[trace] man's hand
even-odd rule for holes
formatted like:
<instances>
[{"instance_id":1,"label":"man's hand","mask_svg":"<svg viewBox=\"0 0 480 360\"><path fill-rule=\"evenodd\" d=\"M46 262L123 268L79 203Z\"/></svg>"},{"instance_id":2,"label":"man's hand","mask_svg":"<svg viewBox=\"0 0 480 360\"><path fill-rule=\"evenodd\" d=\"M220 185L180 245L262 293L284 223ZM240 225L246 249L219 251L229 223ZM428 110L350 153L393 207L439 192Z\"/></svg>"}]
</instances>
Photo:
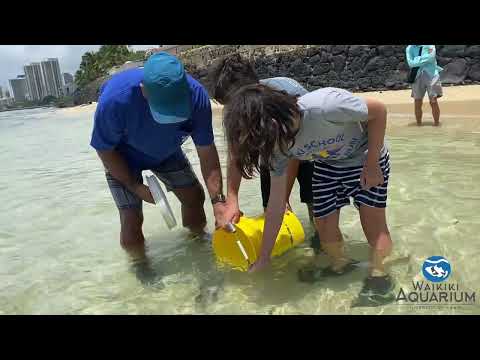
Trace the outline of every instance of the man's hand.
<instances>
[{"instance_id":1,"label":"man's hand","mask_svg":"<svg viewBox=\"0 0 480 360\"><path fill-rule=\"evenodd\" d=\"M131 189L132 192L144 201L154 204L155 204L155 202L151 193L148 187L148 186L145 185L141 183L136 183Z\"/></svg>"},{"instance_id":2,"label":"man's hand","mask_svg":"<svg viewBox=\"0 0 480 360\"><path fill-rule=\"evenodd\" d=\"M234 201L229 201L228 198L226 203L218 203L214 205L214 213L216 222L215 224L216 228L224 228L230 223L234 224L238 222L240 218L243 214L239 209L238 202Z\"/></svg>"},{"instance_id":3,"label":"man's hand","mask_svg":"<svg viewBox=\"0 0 480 360\"><path fill-rule=\"evenodd\" d=\"M384 178L383 173L378 162L369 162L367 161L364 165L360 179L360 184L363 190L367 190L373 187L382 185L384 182Z\"/></svg>"}]
</instances>

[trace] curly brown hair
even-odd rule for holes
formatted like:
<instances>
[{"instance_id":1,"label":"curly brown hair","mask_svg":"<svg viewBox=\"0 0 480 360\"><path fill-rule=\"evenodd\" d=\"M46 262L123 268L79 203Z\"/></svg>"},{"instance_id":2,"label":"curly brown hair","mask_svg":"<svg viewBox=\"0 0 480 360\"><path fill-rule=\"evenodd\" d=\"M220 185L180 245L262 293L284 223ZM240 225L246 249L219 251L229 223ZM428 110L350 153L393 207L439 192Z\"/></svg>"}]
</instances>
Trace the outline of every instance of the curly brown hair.
<instances>
[{"instance_id":1,"label":"curly brown hair","mask_svg":"<svg viewBox=\"0 0 480 360\"><path fill-rule=\"evenodd\" d=\"M275 152L279 151L286 156L288 151L295 143L295 136L299 130L296 120L300 118L301 112L297 104L297 97L290 95L283 91L278 91L261 84L245 85L237 90L233 95L225 108L223 123L228 144L235 151L237 164L244 178L251 179L255 173L260 173L260 166L273 170L272 164Z\"/></svg>"},{"instance_id":2,"label":"curly brown hair","mask_svg":"<svg viewBox=\"0 0 480 360\"><path fill-rule=\"evenodd\" d=\"M222 58L213 63L209 68L206 81L206 86L211 97L221 104L226 104L234 91L245 85L254 84L258 83L259 80L252 63L246 58L237 53L235 53Z\"/></svg>"}]
</instances>

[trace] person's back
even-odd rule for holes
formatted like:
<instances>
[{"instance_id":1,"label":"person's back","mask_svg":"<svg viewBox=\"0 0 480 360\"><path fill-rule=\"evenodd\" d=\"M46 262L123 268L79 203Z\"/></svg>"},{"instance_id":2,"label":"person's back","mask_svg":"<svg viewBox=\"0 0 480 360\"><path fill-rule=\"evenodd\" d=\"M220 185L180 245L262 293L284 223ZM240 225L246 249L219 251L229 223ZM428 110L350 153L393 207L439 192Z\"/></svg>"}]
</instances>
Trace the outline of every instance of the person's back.
<instances>
[{"instance_id":1,"label":"person's back","mask_svg":"<svg viewBox=\"0 0 480 360\"><path fill-rule=\"evenodd\" d=\"M126 158L128 164L134 169L142 170L154 167L174 153L190 135L201 144L211 142L211 136L209 130L208 115L201 119L194 116L187 121L160 125L153 119L148 102L143 95L140 85L143 79L143 69L138 68L127 70L116 74L102 86L95 116L95 125L91 143L96 150L110 149L114 145L119 152ZM206 92L196 80L187 74L187 81L192 94L193 116L204 108L207 113L209 108L209 100ZM198 131L199 126L194 125L201 120L206 124L202 131Z\"/></svg>"}]
</instances>

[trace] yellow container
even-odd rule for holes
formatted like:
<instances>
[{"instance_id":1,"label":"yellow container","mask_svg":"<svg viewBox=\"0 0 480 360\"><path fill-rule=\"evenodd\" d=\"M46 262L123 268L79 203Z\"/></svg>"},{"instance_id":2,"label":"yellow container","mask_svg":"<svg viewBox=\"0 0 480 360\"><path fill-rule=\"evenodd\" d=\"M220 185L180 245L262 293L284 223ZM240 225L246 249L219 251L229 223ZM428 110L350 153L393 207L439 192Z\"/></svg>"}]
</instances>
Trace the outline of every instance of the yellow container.
<instances>
[{"instance_id":1,"label":"yellow container","mask_svg":"<svg viewBox=\"0 0 480 360\"><path fill-rule=\"evenodd\" d=\"M265 219L263 215L253 218L241 217L239 222L234 225L236 231L232 233L224 229L219 229L214 232L213 239L213 249L218 262L222 264L227 264L237 270L243 271L247 271L250 265L254 263L260 253ZM284 216L283 222L276 240L272 253L272 257L280 255L291 248L303 242L305 238L304 230L298 218L293 212L287 211Z\"/></svg>"}]
</instances>

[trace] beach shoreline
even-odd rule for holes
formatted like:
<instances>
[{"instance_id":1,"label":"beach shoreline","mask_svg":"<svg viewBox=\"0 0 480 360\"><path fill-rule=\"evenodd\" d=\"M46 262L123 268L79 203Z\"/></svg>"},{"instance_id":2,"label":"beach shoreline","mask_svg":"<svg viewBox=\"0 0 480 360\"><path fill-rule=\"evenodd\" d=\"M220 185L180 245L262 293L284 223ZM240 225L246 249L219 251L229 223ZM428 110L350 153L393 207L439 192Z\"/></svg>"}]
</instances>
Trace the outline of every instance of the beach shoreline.
<instances>
[{"instance_id":1,"label":"beach shoreline","mask_svg":"<svg viewBox=\"0 0 480 360\"><path fill-rule=\"evenodd\" d=\"M480 85L467 85L463 86L449 86L443 88L444 95L439 101L441 110L443 114L467 115L480 116ZM413 101L410 88L405 90L396 90L355 93L359 96L364 98L369 97L375 98L385 103L389 113L413 113ZM98 103L94 102L90 104L60 109L58 110L70 114L88 112L94 112L97 104ZM211 100L212 112L215 119L221 118L221 114L223 110L223 106ZM426 116L430 112L427 98L424 99L424 111Z\"/></svg>"}]
</instances>

